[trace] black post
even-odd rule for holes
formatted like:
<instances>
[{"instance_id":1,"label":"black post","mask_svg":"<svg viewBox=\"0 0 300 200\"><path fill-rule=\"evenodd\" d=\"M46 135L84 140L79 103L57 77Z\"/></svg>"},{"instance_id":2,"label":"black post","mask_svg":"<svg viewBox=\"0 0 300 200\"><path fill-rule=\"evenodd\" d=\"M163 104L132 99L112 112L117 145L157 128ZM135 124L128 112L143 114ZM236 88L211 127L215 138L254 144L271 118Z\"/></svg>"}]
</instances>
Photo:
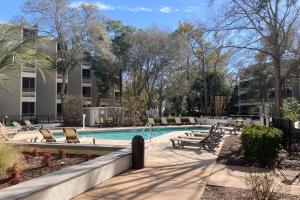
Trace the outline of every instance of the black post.
<instances>
[{"instance_id":1,"label":"black post","mask_svg":"<svg viewBox=\"0 0 300 200\"><path fill-rule=\"evenodd\" d=\"M137 135L133 137L132 142L132 168L135 169L140 169L144 168L144 152L145 154L144 140L142 136L138 135Z\"/></svg>"}]
</instances>

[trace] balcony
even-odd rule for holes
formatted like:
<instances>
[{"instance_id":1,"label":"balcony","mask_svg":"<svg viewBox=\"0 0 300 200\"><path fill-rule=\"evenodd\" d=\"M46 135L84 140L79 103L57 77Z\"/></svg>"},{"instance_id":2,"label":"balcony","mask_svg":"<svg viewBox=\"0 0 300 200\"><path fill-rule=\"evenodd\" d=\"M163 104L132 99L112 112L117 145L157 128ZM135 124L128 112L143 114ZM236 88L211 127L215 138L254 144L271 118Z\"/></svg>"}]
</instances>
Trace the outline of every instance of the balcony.
<instances>
[{"instance_id":1,"label":"balcony","mask_svg":"<svg viewBox=\"0 0 300 200\"><path fill-rule=\"evenodd\" d=\"M35 97L35 88L23 88L22 91L22 97Z\"/></svg>"},{"instance_id":2,"label":"balcony","mask_svg":"<svg viewBox=\"0 0 300 200\"><path fill-rule=\"evenodd\" d=\"M82 81L82 83L92 83L92 82L91 78L83 78Z\"/></svg>"}]
</instances>

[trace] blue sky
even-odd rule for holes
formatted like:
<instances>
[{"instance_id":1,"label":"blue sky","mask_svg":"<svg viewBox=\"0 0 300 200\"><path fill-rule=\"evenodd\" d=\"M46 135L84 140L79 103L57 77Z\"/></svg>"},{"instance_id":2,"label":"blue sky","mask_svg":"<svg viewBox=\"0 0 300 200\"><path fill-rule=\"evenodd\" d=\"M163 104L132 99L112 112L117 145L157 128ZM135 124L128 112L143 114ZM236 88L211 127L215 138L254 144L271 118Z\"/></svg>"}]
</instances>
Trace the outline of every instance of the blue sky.
<instances>
[{"instance_id":1,"label":"blue sky","mask_svg":"<svg viewBox=\"0 0 300 200\"><path fill-rule=\"evenodd\" d=\"M175 29L179 20L183 20L194 21L199 20L205 21L209 19L208 15L211 11L207 8L208 0L70 0L70 5L75 7L84 2L94 3L98 8L102 10L103 14L108 17L121 20L125 24L132 25L140 28L144 28L153 25L168 29ZM8 21L15 16L21 14L21 7L25 0L0 0L0 21Z\"/></svg>"}]
</instances>

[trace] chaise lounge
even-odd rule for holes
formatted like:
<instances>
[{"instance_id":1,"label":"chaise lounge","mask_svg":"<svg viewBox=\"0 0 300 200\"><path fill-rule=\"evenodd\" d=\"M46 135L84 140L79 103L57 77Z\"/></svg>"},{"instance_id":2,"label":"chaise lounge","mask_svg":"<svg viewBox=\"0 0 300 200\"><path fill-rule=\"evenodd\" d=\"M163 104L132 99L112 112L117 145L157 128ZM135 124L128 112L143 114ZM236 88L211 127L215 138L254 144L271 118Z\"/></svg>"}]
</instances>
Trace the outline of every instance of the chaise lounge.
<instances>
[{"instance_id":1,"label":"chaise lounge","mask_svg":"<svg viewBox=\"0 0 300 200\"><path fill-rule=\"evenodd\" d=\"M80 143L77 133L76 129L72 128L64 128L63 131L66 138L66 142L69 143Z\"/></svg>"},{"instance_id":2,"label":"chaise lounge","mask_svg":"<svg viewBox=\"0 0 300 200\"><path fill-rule=\"evenodd\" d=\"M46 142L56 142L55 138L53 136L49 130L47 129L41 129L38 131L42 134L43 138L41 141L41 143L44 139Z\"/></svg>"}]
</instances>

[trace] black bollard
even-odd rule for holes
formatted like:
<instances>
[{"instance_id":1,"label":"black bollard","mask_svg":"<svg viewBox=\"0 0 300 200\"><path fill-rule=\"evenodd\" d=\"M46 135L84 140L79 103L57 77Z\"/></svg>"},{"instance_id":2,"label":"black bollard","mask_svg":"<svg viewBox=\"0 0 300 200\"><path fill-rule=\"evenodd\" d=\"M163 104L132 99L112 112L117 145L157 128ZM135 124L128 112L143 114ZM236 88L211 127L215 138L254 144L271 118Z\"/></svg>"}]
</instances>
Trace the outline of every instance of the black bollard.
<instances>
[{"instance_id":1,"label":"black bollard","mask_svg":"<svg viewBox=\"0 0 300 200\"><path fill-rule=\"evenodd\" d=\"M145 154L144 145L145 145L143 137L139 135L137 135L133 137L132 142L132 168L135 169L140 169L144 168L144 152Z\"/></svg>"}]
</instances>

